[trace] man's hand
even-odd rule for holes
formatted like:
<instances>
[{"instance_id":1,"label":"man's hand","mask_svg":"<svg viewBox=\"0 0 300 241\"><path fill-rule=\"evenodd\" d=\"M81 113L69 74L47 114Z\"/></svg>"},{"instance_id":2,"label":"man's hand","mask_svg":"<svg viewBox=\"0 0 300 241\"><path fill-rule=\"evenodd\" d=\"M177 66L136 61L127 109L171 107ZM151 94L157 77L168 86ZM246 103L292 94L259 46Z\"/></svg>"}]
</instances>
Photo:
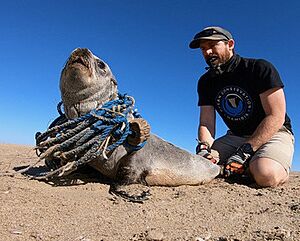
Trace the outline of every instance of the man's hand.
<instances>
[{"instance_id":1,"label":"man's hand","mask_svg":"<svg viewBox=\"0 0 300 241\"><path fill-rule=\"evenodd\" d=\"M201 156L209 160L213 163L216 164L217 162L213 157L211 154L211 150L209 144L206 142L198 142L198 144L196 148L196 154Z\"/></svg>"},{"instance_id":2,"label":"man's hand","mask_svg":"<svg viewBox=\"0 0 300 241\"><path fill-rule=\"evenodd\" d=\"M233 155L229 157L229 158L225 164L224 172L224 176L227 177L228 177L234 174L239 174L239 175L243 174L247 167L248 167L250 159L251 159L254 153L254 152L250 144L249 143L245 143L237 149Z\"/></svg>"}]
</instances>

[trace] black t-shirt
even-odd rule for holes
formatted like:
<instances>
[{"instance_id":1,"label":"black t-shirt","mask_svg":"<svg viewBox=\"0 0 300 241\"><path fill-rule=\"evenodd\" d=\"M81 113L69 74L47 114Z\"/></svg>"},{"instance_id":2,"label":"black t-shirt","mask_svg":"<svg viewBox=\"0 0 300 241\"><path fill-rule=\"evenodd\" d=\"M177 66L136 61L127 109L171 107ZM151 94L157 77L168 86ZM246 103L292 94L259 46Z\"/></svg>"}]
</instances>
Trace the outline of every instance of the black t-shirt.
<instances>
[{"instance_id":1,"label":"black t-shirt","mask_svg":"<svg viewBox=\"0 0 300 241\"><path fill-rule=\"evenodd\" d=\"M253 59L243 58L235 54L229 61L223 73L219 75L215 74L213 70L209 70L199 79L198 84L199 106L209 105L214 106L221 117L230 130L236 135L252 135L255 130L265 116L265 115L259 95L267 90L278 87L283 88L283 84L277 71L271 63L262 59ZM288 116L286 113L284 125L291 131L291 124Z\"/></svg>"}]
</instances>

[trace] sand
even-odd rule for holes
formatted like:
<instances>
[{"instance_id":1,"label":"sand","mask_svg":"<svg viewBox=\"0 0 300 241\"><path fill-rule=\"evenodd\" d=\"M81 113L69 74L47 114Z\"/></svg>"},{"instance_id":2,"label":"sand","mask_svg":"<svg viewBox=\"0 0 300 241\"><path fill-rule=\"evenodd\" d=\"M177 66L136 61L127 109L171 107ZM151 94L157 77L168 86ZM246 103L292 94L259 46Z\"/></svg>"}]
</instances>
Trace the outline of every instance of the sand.
<instances>
[{"instance_id":1,"label":"sand","mask_svg":"<svg viewBox=\"0 0 300 241\"><path fill-rule=\"evenodd\" d=\"M15 173L14 168L35 162L37 158L32 147L9 144L0 144L0 240L6 241L31 240L87 241L132 240L187 240L230 241L263 240L300 241L300 172L292 172L288 183L276 188L267 188L261 189L247 180L239 182L232 182L219 178L208 184L197 186L163 187L150 187L151 197L143 203L135 203L126 201L119 197L109 194L109 183L95 173L86 172L72 175L69 179L55 184L29 179L23 175ZM142 188L137 184L136 189Z\"/></svg>"}]
</instances>

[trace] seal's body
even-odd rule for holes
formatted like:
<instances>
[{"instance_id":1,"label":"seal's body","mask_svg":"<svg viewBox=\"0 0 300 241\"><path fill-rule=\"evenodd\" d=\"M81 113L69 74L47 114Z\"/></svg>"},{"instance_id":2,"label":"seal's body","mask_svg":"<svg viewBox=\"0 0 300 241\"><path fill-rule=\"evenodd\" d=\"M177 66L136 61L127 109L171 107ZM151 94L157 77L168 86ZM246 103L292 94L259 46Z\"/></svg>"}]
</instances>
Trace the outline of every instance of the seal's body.
<instances>
[{"instance_id":1,"label":"seal's body","mask_svg":"<svg viewBox=\"0 0 300 241\"><path fill-rule=\"evenodd\" d=\"M101 160L93 160L90 165L107 177L127 183L144 183L148 185L174 186L183 185L196 185L209 182L219 174L220 168L201 156L191 154L163 140L155 135L151 134L149 139L144 147L140 150L136 152L130 153L127 147L122 145L115 149L105 161ZM108 65L103 61L94 55L87 49L76 48L71 54L62 72L60 82L60 89L66 115L69 119L84 115L93 109L99 107L104 103L117 97L117 83Z\"/></svg>"}]
</instances>

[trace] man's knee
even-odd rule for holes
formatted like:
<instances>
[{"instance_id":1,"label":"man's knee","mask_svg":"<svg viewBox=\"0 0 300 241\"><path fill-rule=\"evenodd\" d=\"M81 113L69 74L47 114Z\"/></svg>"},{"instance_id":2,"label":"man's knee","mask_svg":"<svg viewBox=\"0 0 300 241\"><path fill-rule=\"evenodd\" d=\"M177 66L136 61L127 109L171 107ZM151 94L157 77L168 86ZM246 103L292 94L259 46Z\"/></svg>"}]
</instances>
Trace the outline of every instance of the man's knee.
<instances>
[{"instance_id":1,"label":"man's knee","mask_svg":"<svg viewBox=\"0 0 300 241\"><path fill-rule=\"evenodd\" d=\"M250 171L253 177L258 185L264 187L275 187L286 182L288 178L288 174L287 172L281 164L271 159L267 158L259 158L250 163Z\"/></svg>"}]
</instances>

